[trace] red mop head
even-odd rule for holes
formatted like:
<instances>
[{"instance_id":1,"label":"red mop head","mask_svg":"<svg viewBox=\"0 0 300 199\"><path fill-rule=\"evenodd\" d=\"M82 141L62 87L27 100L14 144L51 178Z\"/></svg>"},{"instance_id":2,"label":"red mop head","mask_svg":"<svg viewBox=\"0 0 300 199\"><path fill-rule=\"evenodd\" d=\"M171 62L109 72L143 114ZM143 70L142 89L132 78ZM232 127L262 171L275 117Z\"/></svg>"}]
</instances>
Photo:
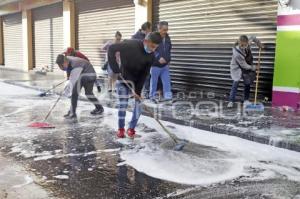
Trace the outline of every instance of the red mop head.
<instances>
[{"instance_id":1,"label":"red mop head","mask_svg":"<svg viewBox=\"0 0 300 199\"><path fill-rule=\"evenodd\" d=\"M54 128L56 127L48 123L42 122L36 122L31 124L27 127L36 128Z\"/></svg>"}]
</instances>

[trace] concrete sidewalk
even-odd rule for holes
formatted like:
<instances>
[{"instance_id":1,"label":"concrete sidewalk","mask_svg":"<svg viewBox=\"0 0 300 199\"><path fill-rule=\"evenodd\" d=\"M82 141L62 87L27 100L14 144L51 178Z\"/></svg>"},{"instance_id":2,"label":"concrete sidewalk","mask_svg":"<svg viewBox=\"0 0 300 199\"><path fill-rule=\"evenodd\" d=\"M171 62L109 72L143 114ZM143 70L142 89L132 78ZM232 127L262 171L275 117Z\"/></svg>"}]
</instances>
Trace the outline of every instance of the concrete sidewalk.
<instances>
[{"instance_id":1,"label":"concrete sidewalk","mask_svg":"<svg viewBox=\"0 0 300 199\"><path fill-rule=\"evenodd\" d=\"M243 113L243 110L238 107L231 109L223 108L226 107L226 102L216 99L195 98L191 99L186 99L180 98L173 105L163 104L158 105L150 104L149 107L163 120L214 132L222 134L226 134L257 142L300 152L300 113L294 112L286 112L266 106L266 109L263 115L248 115ZM64 76L47 75L31 74L2 70L0 70L0 80L12 84L39 90L46 90L52 88L52 86L64 80ZM97 93L97 96L104 105L110 107L116 107L116 98L109 98L104 88L101 94ZM55 90L57 94L63 89L63 85ZM105 84L105 80L103 78L101 82Z\"/></svg>"}]
</instances>

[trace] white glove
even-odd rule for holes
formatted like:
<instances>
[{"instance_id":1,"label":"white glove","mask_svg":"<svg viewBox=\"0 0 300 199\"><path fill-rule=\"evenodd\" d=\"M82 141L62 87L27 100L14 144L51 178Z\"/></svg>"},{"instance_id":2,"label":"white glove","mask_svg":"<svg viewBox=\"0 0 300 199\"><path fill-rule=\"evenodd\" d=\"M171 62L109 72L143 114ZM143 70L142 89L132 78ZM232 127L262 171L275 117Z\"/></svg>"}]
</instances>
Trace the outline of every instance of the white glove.
<instances>
[{"instance_id":1,"label":"white glove","mask_svg":"<svg viewBox=\"0 0 300 199\"><path fill-rule=\"evenodd\" d=\"M72 83L71 84L70 80L69 80L65 82L65 87L63 92L63 96L67 97L71 97L73 88Z\"/></svg>"}]
</instances>

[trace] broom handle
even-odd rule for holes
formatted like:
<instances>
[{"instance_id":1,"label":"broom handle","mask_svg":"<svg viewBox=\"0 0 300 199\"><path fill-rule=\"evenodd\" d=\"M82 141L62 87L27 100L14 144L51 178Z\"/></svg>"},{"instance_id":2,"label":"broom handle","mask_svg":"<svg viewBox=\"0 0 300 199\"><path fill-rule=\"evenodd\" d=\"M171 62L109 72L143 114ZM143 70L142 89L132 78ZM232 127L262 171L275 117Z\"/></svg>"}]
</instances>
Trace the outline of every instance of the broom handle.
<instances>
[{"instance_id":1,"label":"broom handle","mask_svg":"<svg viewBox=\"0 0 300 199\"><path fill-rule=\"evenodd\" d=\"M60 100L62 96L61 94L57 99L56 101L49 111L45 118L43 122L45 122L48 118L52 112L54 108L55 108L57 104Z\"/></svg>"},{"instance_id":2,"label":"broom handle","mask_svg":"<svg viewBox=\"0 0 300 199\"><path fill-rule=\"evenodd\" d=\"M259 79L260 74L261 60L261 48L259 48L258 64L258 68L257 72L256 81L255 96L255 101L254 103L256 106L257 102L258 91Z\"/></svg>"},{"instance_id":3,"label":"broom handle","mask_svg":"<svg viewBox=\"0 0 300 199\"><path fill-rule=\"evenodd\" d=\"M47 93L52 90L61 85L65 82L67 81L65 79L64 81L56 85L52 88L48 90L47 90L43 93Z\"/></svg>"},{"instance_id":4,"label":"broom handle","mask_svg":"<svg viewBox=\"0 0 300 199\"><path fill-rule=\"evenodd\" d=\"M156 121L163 129L169 136L174 142L174 143L178 144L177 138L175 138L175 136L162 124L160 120L155 117L154 113L147 108L147 106L144 106L145 111L153 117ZM122 80L125 84L131 91L135 96L138 96L138 98L142 103L143 99L138 95L137 95L133 89L127 82L123 77L122 75L119 75Z\"/></svg>"}]
</instances>

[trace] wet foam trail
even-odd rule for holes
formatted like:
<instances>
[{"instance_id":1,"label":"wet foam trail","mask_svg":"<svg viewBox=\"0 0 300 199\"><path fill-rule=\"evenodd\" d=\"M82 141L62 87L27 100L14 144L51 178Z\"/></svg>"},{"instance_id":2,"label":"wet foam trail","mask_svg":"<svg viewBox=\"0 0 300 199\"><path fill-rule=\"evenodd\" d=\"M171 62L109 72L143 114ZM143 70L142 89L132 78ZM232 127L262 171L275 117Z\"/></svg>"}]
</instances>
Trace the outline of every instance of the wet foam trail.
<instances>
[{"instance_id":1,"label":"wet foam trail","mask_svg":"<svg viewBox=\"0 0 300 199\"><path fill-rule=\"evenodd\" d=\"M185 152L177 152L170 150L158 150L154 151L145 149L143 149L137 152L133 151L125 151L121 153L121 158L125 160L125 163L133 167L139 171L151 176L169 181L185 184L198 184L205 185L222 181L235 178L243 174L243 168L244 164L242 159L215 159L212 157L200 158L196 156L192 156L184 153Z\"/></svg>"},{"instance_id":2,"label":"wet foam trail","mask_svg":"<svg viewBox=\"0 0 300 199\"><path fill-rule=\"evenodd\" d=\"M253 142L232 136L218 134L189 127L178 125L168 122L162 122L167 126L172 127L172 132L182 139L185 139L194 144L194 148L185 149L181 152L176 152L161 146L163 141L170 140L161 127L151 118L142 116L140 122L147 126L155 129L157 131L151 133L143 132L143 128L138 127L138 132L142 137L135 140L138 149L129 149L121 152L121 157L125 162L122 164L127 164L142 172L146 173L147 175L166 180L186 184L198 184L202 185L220 182L233 179L239 176L246 176L250 179L260 180L277 177L284 176L291 180L300 181L300 174L299 170L300 160L300 153ZM159 137L161 142L155 143L155 138ZM112 128L117 124L108 123ZM115 113L116 115L116 111L107 109ZM130 118L130 112L127 117Z\"/></svg>"},{"instance_id":3,"label":"wet foam trail","mask_svg":"<svg viewBox=\"0 0 300 199\"><path fill-rule=\"evenodd\" d=\"M170 138L164 133L162 128L151 118L142 116L136 131L142 137L136 138L133 142L126 140L113 140L124 145L133 145L133 147L124 147L119 153L123 161L119 166L126 164L141 172L153 177L183 184L211 184L233 179L243 175L249 176L249 179L263 179L270 178L282 175L291 180L300 181L300 153L261 144L241 139L236 137L218 134L168 122L162 122L175 134L180 138L190 141L193 145L188 146L181 152L175 152L163 144L169 142ZM78 124L70 124L60 119L62 112L66 112L69 107L68 103L70 99L63 99L61 103L65 103L60 110L55 110L57 114L56 117L51 117L52 121L59 123L59 128L54 130L45 131L27 128L26 122L35 117L34 113L31 117L25 117L26 108L22 110L21 120L15 121L15 117L4 118L2 126L0 124L1 136L9 136L5 134L11 134L17 137L26 135L29 138L41 134L56 132L79 127L83 128L94 127L98 131L97 127L101 126L100 133L107 134L107 136L115 136L110 134L117 126L117 110L108 108L105 108L105 115L97 122L94 120L89 119L90 115L86 115L91 107L89 103L80 102L79 109L81 112ZM59 158L68 156L68 154L54 154L51 152L43 151L38 154L33 150L35 152L29 156L37 160L45 160L53 158ZM27 106L31 107L36 105L41 106L46 100L37 97L31 99L21 100L17 108L21 108ZM22 95L29 98L34 92L26 88ZM19 142L14 148L24 152L24 146ZM14 87L15 91L10 91L8 98L16 92L18 93L18 87ZM131 113L127 113L127 122L131 117ZM253 174L253 168L260 172ZM38 110L31 108L32 114ZM51 102L52 98L46 102ZM44 107L44 111L49 109Z\"/></svg>"}]
</instances>

